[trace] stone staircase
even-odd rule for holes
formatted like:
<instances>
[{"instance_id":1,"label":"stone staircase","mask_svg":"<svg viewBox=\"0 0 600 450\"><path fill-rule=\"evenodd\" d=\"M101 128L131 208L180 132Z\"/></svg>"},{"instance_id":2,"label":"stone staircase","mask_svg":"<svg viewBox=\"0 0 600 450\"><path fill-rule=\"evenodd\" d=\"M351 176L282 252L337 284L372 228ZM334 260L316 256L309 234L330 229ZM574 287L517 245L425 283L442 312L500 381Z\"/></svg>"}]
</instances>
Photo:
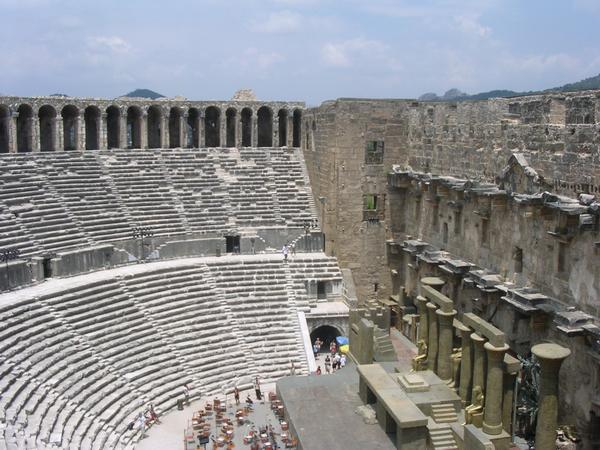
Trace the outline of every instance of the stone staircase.
<instances>
[{"instance_id":1,"label":"stone staircase","mask_svg":"<svg viewBox=\"0 0 600 450\"><path fill-rule=\"evenodd\" d=\"M430 421L427 427L429 432L430 447L434 450L457 450L458 446L454 437L454 435L450 426L445 424L443 425L439 425L430 420Z\"/></svg>"},{"instance_id":2,"label":"stone staircase","mask_svg":"<svg viewBox=\"0 0 600 450\"><path fill-rule=\"evenodd\" d=\"M437 424L444 423L449 423L456 422L458 419L456 411L453 405L448 403L441 403L432 405L432 417Z\"/></svg>"},{"instance_id":3,"label":"stone staircase","mask_svg":"<svg viewBox=\"0 0 600 450\"><path fill-rule=\"evenodd\" d=\"M386 361L397 361L397 356L389 335L383 330L377 327L376 327L374 331L374 359L379 362Z\"/></svg>"}]
</instances>

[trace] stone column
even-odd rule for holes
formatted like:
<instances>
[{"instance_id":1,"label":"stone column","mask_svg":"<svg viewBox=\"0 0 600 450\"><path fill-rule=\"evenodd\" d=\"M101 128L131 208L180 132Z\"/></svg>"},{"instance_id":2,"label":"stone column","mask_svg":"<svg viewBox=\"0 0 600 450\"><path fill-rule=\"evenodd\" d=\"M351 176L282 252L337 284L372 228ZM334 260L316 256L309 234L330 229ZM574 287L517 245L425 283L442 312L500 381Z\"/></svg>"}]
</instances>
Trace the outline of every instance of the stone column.
<instances>
[{"instance_id":1,"label":"stone column","mask_svg":"<svg viewBox=\"0 0 600 450\"><path fill-rule=\"evenodd\" d=\"M76 143L77 150L81 151L85 150L86 146L86 136L85 121L84 112L85 111L81 110L77 118L76 131L76 139L77 145Z\"/></svg>"},{"instance_id":2,"label":"stone column","mask_svg":"<svg viewBox=\"0 0 600 450\"><path fill-rule=\"evenodd\" d=\"M460 329L461 335L461 352L462 350L460 373L460 378L459 395L461 399L463 407L470 404L472 387L471 380L472 380L473 360L473 348L471 336L471 330L467 327L463 327Z\"/></svg>"},{"instance_id":3,"label":"stone column","mask_svg":"<svg viewBox=\"0 0 600 450\"><path fill-rule=\"evenodd\" d=\"M503 378L503 385L502 416L502 420L503 428L507 433L512 434L512 422L514 398L514 391L515 381L517 373L516 372L510 373L505 372Z\"/></svg>"},{"instance_id":4,"label":"stone column","mask_svg":"<svg viewBox=\"0 0 600 450\"><path fill-rule=\"evenodd\" d=\"M160 148L170 148L170 139L169 118L169 114L164 112L162 113L160 120Z\"/></svg>"},{"instance_id":5,"label":"stone column","mask_svg":"<svg viewBox=\"0 0 600 450\"><path fill-rule=\"evenodd\" d=\"M502 430L502 411L503 389L503 366L502 366L504 355L508 348L506 344L501 347L496 347L488 342L483 345L487 353L487 378L485 394L485 403L483 427L483 431L488 434L493 435L501 434Z\"/></svg>"},{"instance_id":6,"label":"stone column","mask_svg":"<svg viewBox=\"0 0 600 450\"><path fill-rule=\"evenodd\" d=\"M555 445L558 411L558 389L559 371L563 360L569 356L571 352L569 349L552 343L544 343L533 346L531 350L539 362L540 366L540 381L535 446L537 450L553 450L557 447Z\"/></svg>"},{"instance_id":7,"label":"stone column","mask_svg":"<svg viewBox=\"0 0 600 450\"><path fill-rule=\"evenodd\" d=\"M53 127L54 127L53 132L55 138L54 141L54 147L55 145L54 151L64 151L64 128L63 117L59 114L56 115L58 116L54 118Z\"/></svg>"},{"instance_id":8,"label":"stone column","mask_svg":"<svg viewBox=\"0 0 600 450\"><path fill-rule=\"evenodd\" d=\"M272 147L279 147L279 116L275 114L273 114L272 127Z\"/></svg>"},{"instance_id":9,"label":"stone column","mask_svg":"<svg viewBox=\"0 0 600 450\"><path fill-rule=\"evenodd\" d=\"M140 120L140 148L143 149L147 149L148 147L148 113L145 109L142 113Z\"/></svg>"},{"instance_id":10,"label":"stone column","mask_svg":"<svg viewBox=\"0 0 600 450\"><path fill-rule=\"evenodd\" d=\"M428 322L429 328L427 360L427 365L429 370L436 371L437 356L438 350L438 327L437 316L436 312L437 306L429 301L426 305L428 312Z\"/></svg>"},{"instance_id":11,"label":"stone column","mask_svg":"<svg viewBox=\"0 0 600 450\"><path fill-rule=\"evenodd\" d=\"M470 337L472 341L473 349L473 364L472 387L473 390L476 386L480 386L485 396L486 395L485 388L485 354L484 347L485 339L480 336L476 333L472 333ZM473 391L471 391L471 396L473 400Z\"/></svg>"},{"instance_id":12,"label":"stone column","mask_svg":"<svg viewBox=\"0 0 600 450\"><path fill-rule=\"evenodd\" d=\"M119 117L119 140L117 148L128 148L127 131L127 112L125 108L125 110L121 109Z\"/></svg>"},{"instance_id":13,"label":"stone column","mask_svg":"<svg viewBox=\"0 0 600 450\"><path fill-rule=\"evenodd\" d=\"M251 116L252 137L252 147L257 147L258 145L258 119L257 115L253 110L252 118Z\"/></svg>"},{"instance_id":14,"label":"stone column","mask_svg":"<svg viewBox=\"0 0 600 450\"><path fill-rule=\"evenodd\" d=\"M35 111L33 116L30 120L31 126L30 128L31 132L31 152L40 152L41 148L39 116L37 111Z\"/></svg>"},{"instance_id":15,"label":"stone column","mask_svg":"<svg viewBox=\"0 0 600 450\"><path fill-rule=\"evenodd\" d=\"M8 122L8 149L9 153L17 153L18 142L17 129L17 124L18 112L15 112L9 115Z\"/></svg>"},{"instance_id":16,"label":"stone column","mask_svg":"<svg viewBox=\"0 0 600 450\"><path fill-rule=\"evenodd\" d=\"M419 315L419 331L418 340L423 340L428 344L428 317L427 308L426 303L427 305L427 299L421 296L417 296L417 304Z\"/></svg>"},{"instance_id":17,"label":"stone column","mask_svg":"<svg viewBox=\"0 0 600 450\"><path fill-rule=\"evenodd\" d=\"M189 117L189 116L188 112L186 112L181 115L180 120L180 145L183 149L184 148L188 147L188 129L187 125Z\"/></svg>"},{"instance_id":18,"label":"stone column","mask_svg":"<svg viewBox=\"0 0 600 450\"><path fill-rule=\"evenodd\" d=\"M203 110L199 110L198 125L198 131L199 135L198 137L199 147L201 148L206 147L205 132L205 111Z\"/></svg>"},{"instance_id":19,"label":"stone column","mask_svg":"<svg viewBox=\"0 0 600 450\"><path fill-rule=\"evenodd\" d=\"M293 114L290 114L290 112L288 112L287 121L287 138L286 142L288 147L292 147L293 145Z\"/></svg>"},{"instance_id":20,"label":"stone column","mask_svg":"<svg viewBox=\"0 0 600 450\"><path fill-rule=\"evenodd\" d=\"M219 146L221 147L225 147L227 143L226 141L227 135L226 125L227 123L227 116L226 111L221 110L220 113L219 128Z\"/></svg>"},{"instance_id":21,"label":"stone column","mask_svg":"<svg viewBox=\"0 0 600 450\"><path fill-rule=\"evenodd\" d=\"M452 358L451 360L453 341L453 319L456 314L456 310L452 310L451 312L444 312L440 309L436 309L436 315L438 316L439 338L437 368L437 375L444 381L448 383L452 380Z\"/></svg>"},{"instance_id":22,"label":"stone column","mask_svg":"<svg viewBox=\"0 0 600 450\"><path fill-rule=\"evenodd\" d=\"M108 145L107 138L108 133L107 126L107 112L101 112L99 117L97 126L98 134L98 139L99 149L107 149Z\"/></svg>"}]
</instances>

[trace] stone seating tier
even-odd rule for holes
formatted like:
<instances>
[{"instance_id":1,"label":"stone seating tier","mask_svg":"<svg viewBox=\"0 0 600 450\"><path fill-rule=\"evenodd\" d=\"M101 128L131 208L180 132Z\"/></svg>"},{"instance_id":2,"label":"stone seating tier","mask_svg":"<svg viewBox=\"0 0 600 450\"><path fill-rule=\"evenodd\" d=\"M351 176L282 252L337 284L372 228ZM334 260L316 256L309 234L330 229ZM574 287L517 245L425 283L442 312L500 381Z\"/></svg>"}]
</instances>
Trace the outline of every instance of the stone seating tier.
<instances>
[{"instance_id":1,"label":"stone seating tier","mask_svg":"<svg viewBox=\"0 0 600 450\"><path fill-rule=\"evenodd\" d=\"M85 153L69 152L0 155L0 243L0 247L18 247L23 256L48 253L131 239L133 227L144 226L152 228L155 236L194 233L218 233L232 228L257 227L301 227L308 221L314 221L314 203L299 154L291 149L236 149L108 150Z\"/></svg>"}]
</instances>

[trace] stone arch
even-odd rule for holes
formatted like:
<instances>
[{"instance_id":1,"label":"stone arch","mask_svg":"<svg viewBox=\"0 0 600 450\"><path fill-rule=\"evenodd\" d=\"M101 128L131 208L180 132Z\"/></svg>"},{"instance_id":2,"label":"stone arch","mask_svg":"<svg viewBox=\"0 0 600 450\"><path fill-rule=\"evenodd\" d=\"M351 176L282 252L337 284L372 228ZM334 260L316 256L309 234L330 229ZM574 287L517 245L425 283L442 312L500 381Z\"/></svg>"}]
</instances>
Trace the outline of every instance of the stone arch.
<instances>
[{"instance_id":1,"label":"stone arch","mask_svg":"<svg viewBox=\"0 0 600 450\"><path fill-rule=\"evenodd\" d=\"M31 106L27 104L22 104L18 106L17 129L17 151L20 153L31 152L33 147L33 111Z\"/></svg>"},{"instance_id":2,"label":"stone arch","mask_svg":"<svg viewBox=\"0 0 600 450\"><path fill-rule=\"evenodd\" d=\"M343 335L341 330L334 326L326 324L328 325L322 325L316 326L311 330L310 335L311 343L314 343L317 338L320 338L323 343L321 347L321 352L329 352L329 346L332 341L338 336Z\"/></svg>"},{"instance_id":3,"label":"stone arch","mask_svg":"<svg viewBox=\"0 0 600 450\"><path fill-rule=\"evenodd\" d=\"M76 106L68 104L62 108L61 113L63 124L63 146L64 150L76 150L78 147L78 140L79 134L78 130L79 120L79 110Z\"/></svg>"},{"instance_id":4,"label":"stone arch","mask_svg":"<svg viewBox=\"0 0 600 450\"><path fill-rule=\"evenodd\" d=\"M197 108L189 108L188 112L187 125L187 148L199 148L200 141L199 136L200 138L199 128L200 130L200 114Z\"/></svg>"},{"instance_id":5,"label":"stone arch","mask_svg":"<svg viewBox=\"0 0 600 450\"><path fill-rule=\"evenodd\" d=\"M293 142L292 147L301 147L301 132L302 114L301 110L295 109L293 112Z\"/></svg>"},{"instance_id":6,"label":"stone arch","mask_svg":"<svg viewBox=\"0 0 600 450\"><path fill-rule=\"evenodd\" d=\"M258 124L257 129L257 147L273 147L273 116L272 112L270 108L266 106L263 106L258 109L257 114L257 120Z\"/></svg>"},{"instance_id":7,"label":"stone arch","mask_svg":"<svg viewBox=\"0 0 600 450\"><path fill-rule=\"evenodd\" d=\"M285 109L280 109L278 113L278 125L279 143L279 147L287 147L287 140L288 118L288 111Z\"/></svg>"},{"instance_id":8,"label":"stone arch","mask_svg":"<svg viewBox=\"0 0 600 450\"><path fill-rule=\"evenodd\" d=\"M226 111L226 147L236 147L236 122L237 112L235 108L228 108Z\"/></svg>"},{"instance_id":9,"label":"stone arch","mask_svg":"<svg viewBox=\"0 0 600 450\"><path fill-rule=\"evenodd\" d=\"M241 129L242 147L252 147L252 120L253 112L251 108L242 108L241 115Z\"/></svg>"},{"instance_id":10,"label":"stone arch","mask_svg":"<svg viewBox=\"0 0 600 450\"><path fill-rule=\"evenodd\" d=\"M183 115L182 109L178 107L171 107L169 114L169 148L177 148L182 147L182 128L181 124Z\"/></svg>"},{"instance_id":11,"label":"stone arch","mask_svg":"<svg viewBox=\"0 0 600 450\"><path fill-rule=\"evenodd\" d=\"M204 123L205 127L205 145L208 147L220 147L220 116L221 114L220 109L214 106L210 106L206 109Z\"/></svg>"},{"instance_id":12,"label":"stone arch","mask_svg":"<svg viewBox=\"0 0 600 450\"><path fill-rule=\"evenodd\" d=\"M98 107L94 106L87 106L84 111L85 137L85 150L96 150L100 148L100 141L99 139L100 135L99 131L100 119L100 111Z\"/></svg>"},{"instance_id":13,"label":"stone arch","mask_svg":"<svg viewBox=\"0 0 600 450\"><path fill-rule=\"evenodd\" d=\"M120 137L121 119L121 110L116 105L111 105L106 109L107 139L107 146L109 149L121 147Z\"/></svg>"},{"instance_id":14,"label":"stone arch","mask_svg":"<svg viewBox=\"0 0 600 450\"><path fill-rule=\"evenodd\" d=\"M9 134L10 126L9 128L11 114L9 108L4 105L0 105L0 153L9 153Z\"/></svg>"},{"instance_id":15,"label":"stone arch","mask_svg":"<svg viewBox=\"0 0 600 450\"><path fill-rule=\"evenodd\" d=\"M127 138L126 140L127 144L127 148L141 148L142 115L142 111L139 107L135 106L130 106L127 110Z\"/></svg>"},{"instance_id":16,"label":"stone arch","mask_svg":"<svg viewBox=\"0 0 600 450\"><path fill-rule=\"evenodd\" d=\"M39 138L40 142L40 151L56 151L57 136L56 121L57 114L55 108L49 105L45 105L40 108L38 113L40 134Z\"/></svg>"},{"instance_id":17,"label":"stone arch","mask_svg":"<svg viewBox=\"0 0 600 450\"><path fill-rule=\"evenodd\" d=\"M147 130L148 148L154 149L162 147L162 137L163 133L162 124L163 113L161 108L155 105L153 105L148 108L147 119Z\"/></svg>"}]
</instances>

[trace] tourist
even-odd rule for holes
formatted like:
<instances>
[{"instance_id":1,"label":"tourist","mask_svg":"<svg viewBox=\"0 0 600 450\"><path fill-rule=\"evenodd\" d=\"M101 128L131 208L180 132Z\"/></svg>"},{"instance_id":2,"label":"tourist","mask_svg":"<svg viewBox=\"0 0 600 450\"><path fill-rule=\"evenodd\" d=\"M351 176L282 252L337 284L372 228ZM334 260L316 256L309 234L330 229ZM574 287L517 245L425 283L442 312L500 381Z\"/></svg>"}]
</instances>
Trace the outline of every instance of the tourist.
<instances>
[{"instance_id":1,"label":"tourist","mask_svg":"<svg viewBox=\"0 0 600 450\"><path fill-rule=\"evenodd\" d=\"M345 367L346 363L346 355L344 354L342 354L340 358L339 364L339 368L341 368Z\"/></svg>"},{"instance_id":2,"label":"tourist","mask_svg":"<svg viewBox=\"0 0 600 450\"><path fill-rule=\"evenodd\" d=\"M340 367L340 362L341 358L339 353L336 353L333 360L333 364L335 369L339 369Z\"/></svg>"},{"instance_id":3,"label":"tourist","mask_svg":"<svg viewBox=\"0 0 600 450\"><path fill-rule=\"evenodd\" d=\"M322 366L318 366L316 372L317 375L321 375L322 372L321 367Z\"/></svg>"},{"instance_id":4,"label":"tourist","mask_svg":"<svg viewBox=\"0 0 600 450\"><path fill-rule=\"evenodd\" d=\"M296 372L294 361L290 360L290 374L291 376L295 376Z\"/></svg>"},{"instance_id":5,"label":"tourist","mask_svg":"<svg viewBox=\"0 0 600 450\"><path fill-rule=\"evenodd\" d=\"M149 417L151 421L159 425L160 421L155 411L152 402L149 407Z\"/></svg>"},{"instance_id":6,"label":"tourist","mask_svg":"<svg viewBox=\"0 0 600 450\"><path fill-rule=\"evenodd\" d=\"M140 435L140 439L144 437L145 436L146 426L146 420L145 416L143 412L140 412L138 416L137 422L137 426L141 431Z\"/></svg>"},{"instance_id":7,"label":"tourist","mask_svg":"<svg viewBox=\"0 0 600 450\"><path fill-rule=\"evenodd\" d=\"M325 359L325 369L327 374L329 374L331 371L331 360L329 355L327 355Z\"/></svg>"},{"instance_id":8,"label":"tourist","mask_svg":"<svg viewBox=\"0 0 600 450\"><path fill-rule=\"evenodd\" d=\"M336 349L336 344L333 340L330 344L330 352L332 355L332 356L336 353L337 347Z\"/></svg>"},{"instance_id":9,"label":"tourist","mask_svg":"<svg viewBox=\"0 0 600 450\"><path fill-rule=\"evenodd\" d=\"M234 389L234 397L236 405L239 405L240 401L239 402L240 395L239 390L237 386L235 386Z\"/></svg>"},{"instance_id":10,"label":"tourist","mask_svg":"<svg viewBox=\"0 0 600 450\"><path fill-rule=\"evenodd\" d=\"M284 257L284 262L287 262L288 258L289 248L287 242L282 248L282 253Z\"/></svg>"},{"instance_id":11,"label":"tourist","mask_svg":"<svg viewBox=\"0 0 600 450\"><path fill-rule=\"evenodd\" d=\"M260 389L260 385L258 376L256 376L253 383L254 384L254 388L257 400L260 401L262 398L262 394Z\"/></svg>"}]
</instances>

